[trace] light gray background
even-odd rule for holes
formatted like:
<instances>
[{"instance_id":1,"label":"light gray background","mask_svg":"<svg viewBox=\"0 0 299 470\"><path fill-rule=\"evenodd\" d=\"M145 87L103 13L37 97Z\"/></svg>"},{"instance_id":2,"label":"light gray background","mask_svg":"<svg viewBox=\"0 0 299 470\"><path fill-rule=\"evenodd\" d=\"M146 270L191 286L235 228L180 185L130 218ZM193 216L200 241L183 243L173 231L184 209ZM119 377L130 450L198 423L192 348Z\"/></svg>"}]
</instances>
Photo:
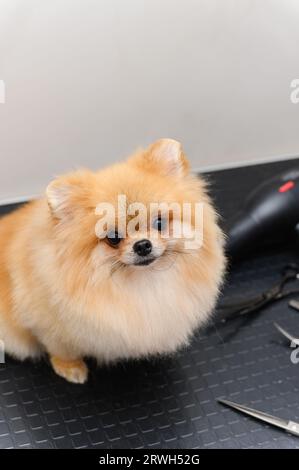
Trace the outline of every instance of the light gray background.
<instances>
[{"instance_id":1,"label":"light gray background","mask_svg":"<svg viewBox=\"0 0 299 470\"><path fill-rule=\"evenodd\" d=\"M0 104L0 203L37 194L54 175L80 165L96 168L121 158L139 146L147 144L160 137L172 137L182 141L195 169L238 162L259 161L270 158L282 158L299 153L299 106L290 102L290 82L299 76L299 0L0 0L0 78L6 82L6 104Z\"/></svg>"}]
</instances>

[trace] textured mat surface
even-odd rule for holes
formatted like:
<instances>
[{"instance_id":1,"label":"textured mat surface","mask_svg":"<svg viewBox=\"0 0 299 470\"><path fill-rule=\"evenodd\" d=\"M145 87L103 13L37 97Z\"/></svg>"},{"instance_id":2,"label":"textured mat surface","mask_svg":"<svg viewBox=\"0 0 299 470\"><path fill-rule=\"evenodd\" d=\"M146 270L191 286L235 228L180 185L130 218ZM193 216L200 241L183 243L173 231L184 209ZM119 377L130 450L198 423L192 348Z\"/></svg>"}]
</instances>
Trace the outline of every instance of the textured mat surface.
<instances>
[{"instance_id":1,"label":"textured mat surface","mask_svg":"<svg viewBox=\"0 0 299 470\"><path fill-rule=\"evenodd\" d=\"M299 365L292 364L290 357L291 351L273 325L274 320L299 336L299 312L288 309L286 301L274 305L245 325L229 340L224 341L236 328L235 324L199 333L194 339L190 347L173 358L168 359L126 363L116 367L98 369L92 364L89 383L82 386L68 384L53 373L47 363L19 363L7 358L6 365L0 364L0 448L161 448L299 448L299 439L245 417L218 404L215 399L224 397L282 417L299 421ZM242 263L229 278L223 296L229 298L257 293L277 281L280 268L287 262L298 258L298 252L288 242L286 248L274 249ZM210 175L211 190L224 220L232 214L249 190L266 176L299 164L299 160L217 172Z\"/></svg>"}]
</instances>

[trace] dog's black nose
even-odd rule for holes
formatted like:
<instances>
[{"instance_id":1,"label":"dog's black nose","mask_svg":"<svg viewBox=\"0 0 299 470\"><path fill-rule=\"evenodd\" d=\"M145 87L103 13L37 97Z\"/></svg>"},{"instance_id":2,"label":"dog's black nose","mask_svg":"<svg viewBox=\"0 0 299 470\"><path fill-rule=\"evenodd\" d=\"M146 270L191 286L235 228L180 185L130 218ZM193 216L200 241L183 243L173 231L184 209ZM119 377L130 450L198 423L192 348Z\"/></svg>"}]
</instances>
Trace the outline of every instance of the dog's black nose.
<instances>
[{"instance_id":1,"label":"dog's black nose","mask_svg":"<svg viewBox=\"0 0 299 470\"><path fill-rule=\"evenodd\" d=\"M150 240L146 239L142 239L134 243L133 248L134 252L138 254L140 256L146 256L150 254L152 250L152 244Z\"/></svg>"}]
</instances>

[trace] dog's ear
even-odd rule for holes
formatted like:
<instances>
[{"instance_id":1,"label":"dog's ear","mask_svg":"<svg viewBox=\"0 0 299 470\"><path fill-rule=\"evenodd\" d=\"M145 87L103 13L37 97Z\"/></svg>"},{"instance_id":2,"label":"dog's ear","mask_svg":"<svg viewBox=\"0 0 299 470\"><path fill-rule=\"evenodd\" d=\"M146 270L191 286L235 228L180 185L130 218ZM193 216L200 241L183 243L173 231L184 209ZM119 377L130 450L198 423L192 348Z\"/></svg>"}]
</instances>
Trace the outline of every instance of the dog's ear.
<instances>
[{"instance_id":1,"label":"dog's ear","mask_svg":"<svg viewBox=\"0 0 299 470\"><path fill-rule=\"evenodd\" d=\"M172 139L164 138L155 142L151 145L143 152L133 157L132 161L139 166L148 171L166 176L173 176L180 177L186 175L189 170L189 163L183 152L181 143Z\"/></svg>"},{"instance_id":2,"label":"dog's ear","mask_svg":"<svg viewBox=\"0 0 299 470\"><path fill-rule=\"evenodd\" d=\"M46 189L46 195L49 207L53 216L59 219L69 216L79 209L86 208L89 206L89 199L90 191L93 181L93 176L91 172L85 171L78 171L68 175L59 177L51 182Z\"/></svg>"}]
</instances>

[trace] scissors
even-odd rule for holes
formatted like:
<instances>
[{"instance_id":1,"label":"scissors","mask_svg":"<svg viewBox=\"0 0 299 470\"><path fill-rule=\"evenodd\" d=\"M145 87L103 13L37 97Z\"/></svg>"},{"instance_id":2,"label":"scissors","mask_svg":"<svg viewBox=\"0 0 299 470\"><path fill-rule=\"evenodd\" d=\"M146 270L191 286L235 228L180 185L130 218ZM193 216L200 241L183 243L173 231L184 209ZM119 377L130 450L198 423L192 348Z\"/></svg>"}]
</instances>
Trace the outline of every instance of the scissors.
<instances>
[{"instance_id":1,"label":"scissors","mask_svg":"<svg viewBox=\"0 0 299 470\"><path fill-rule=\"evenodd\" d=\"M299 437L299 423L292 421L288 421L254 409L248 407L243 405L237 404L228 400L220 399L219 398L218 402L227 406L264 422L282 429L287 432Z\"/></svg>"},{"instance_id":2,"label":"scissors","mask_svg":"<svg viewBox=\"0 0 299 470\"><path fill-rule=\"evenodd\" d=\"M299 346L299 339L295 337L287 331L280 326L279 324L275 323L274 324L274 325L281 334L288 339L293 347L298 346Z\"/></svg>"},{"instance_id":3,"label":"scissors","mask_svg":"<svg viewBox=\"0 0 299 470\"><path fill-rule=\"evenodd\" d=\"M290 296L293 295L299 294L299 289L298 285L299 277L299 264L291 263L286 265L281 272L281 277L279 281L267 290L252 298L238 302L230 303L223 303L219 305L218 321L224 323L228 321L251 313L258 312L275 301L281 300ZM286 287L291 283L293 284L290 288Z\"/></svg>"}]
</instances>

